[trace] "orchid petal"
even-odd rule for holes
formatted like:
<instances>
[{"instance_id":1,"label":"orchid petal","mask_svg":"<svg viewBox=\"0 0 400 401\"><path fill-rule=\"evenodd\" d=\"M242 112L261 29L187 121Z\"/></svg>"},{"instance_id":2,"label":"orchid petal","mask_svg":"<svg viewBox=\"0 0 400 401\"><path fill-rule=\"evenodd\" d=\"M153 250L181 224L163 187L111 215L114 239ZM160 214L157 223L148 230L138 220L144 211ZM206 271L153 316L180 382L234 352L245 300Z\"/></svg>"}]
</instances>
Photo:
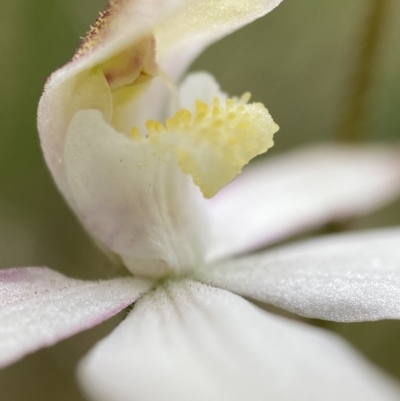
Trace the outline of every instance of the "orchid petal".
<instances>
[{"instance_id":1,"label":"orchid petal","mask_svg":"<svg viewBox=\"0 0 400 401\"><path fill-rule=\"evenodd\" d=\"M350 147L331 145L308 148L249 166L237 179L219 192L209 203L216 239L208 259L213 260L255 249L278 241L288 236L320 226L333 220L340 220L370 212L395 198L400 193L400 167L398 150L370 146Z\"/></svg>"},{"instance_id":2,"label":"orchid petal","mask_svg":"<svg viewBox=\"0 0 400 401\"><path fill-rule=\"evenodd\" d=\"M4 367L41 348L49 346L70 336L99 324L116 314L139 298L140 294L150 289L150 281L129 278L117 279L99 282L88 282L68 278L59 273L46 268L15 268L0 271L0 367Z\"/></svg>"},{"instance_id":3,"label":"orchid petal","mask_svg":"<svg viewBox=\"0 0 400 401\"><path fill-rule=\"evenodd\" d=\"M95 110L86 110L76 114L69 128L65 146L65 162L68 180L78 212L87 229L108 249L121 257L125 265L134 273L147 276L162 276L173 270L179 271L201 263L208 232L201 206L204 200L198 188L194 186L190 177L182 173L172 155L158 155L150 144L144 141L129 138L117 132L103 120L101 113Z\"/></svg>"},{"instance_id":4,"label":"orchid petal","mask_svg":"<svg viewBox=\"0 0 400 401\"><path fill-rule=\"evenodd\" d=\"M280 4L282 0L202 0L188 3L170 18L164 20L156 26L155 33L160 65L172 76L176 78L199 53L212 43L229 34L243 26L268 13Z\"/></svg>"},{"instance_id":5,"label":"orchid petal","mask_svg":"<svg viewBox=\"0 0 400 401\"><path fill-rule=\"evenodd\" d=\"M184 281L168 283L139 300L126 320L109 336L95 346L81 364L79 371L79 378L83 388L90 399L98 401L160 401L164 400L185 401L222 401L263 400L298 401L352 401L399 400L399 393L393 383L372 367L339 338L325 331L267 313L234 294L194 282Z\"/></svg>"},{"instance_id":6,"label":"orchid petal","mask_svg":"<svg viewBox=\"0 0 400 401\"><path fill-rule=\"evenodd\" d=\"M400 319L400 228L380 230L329 236L289 246L212 266L198 273L199 279L207 283L230 290L239 294L269 303L307 317L344 322L369 321L384 319Z\"/></svg>"}]
</instances>

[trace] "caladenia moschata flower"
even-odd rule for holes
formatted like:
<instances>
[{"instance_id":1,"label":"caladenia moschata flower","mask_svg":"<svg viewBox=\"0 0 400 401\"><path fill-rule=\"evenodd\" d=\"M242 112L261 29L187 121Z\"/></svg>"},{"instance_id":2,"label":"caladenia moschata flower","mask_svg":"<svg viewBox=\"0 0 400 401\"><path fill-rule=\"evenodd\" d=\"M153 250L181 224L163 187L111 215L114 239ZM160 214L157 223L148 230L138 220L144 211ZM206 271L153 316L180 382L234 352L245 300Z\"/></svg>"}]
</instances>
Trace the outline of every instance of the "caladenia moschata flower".
<instances>
[{"instance_id":1,"label":"caladenia moschata flower","mask_svg":"<svg viewBox=\"0 0 400 401\"><path fill-rule=\"evenodd\" d=\"M0 271L0 365L6 366L30 353L104 321L134 302L135 306L120 326L93 349L80 365L78 376L86 395L93 400L312 400L400 400L400 392L394 383L367 363L336 336L322 330L266 312L240 296L266 302L306 317L350 322L400 317L400 229L334 236L230 260L230 256L259 248L289 235L334 219L367 212L393 198L399 191L400 168L396 151L373 147L351 148L332 146L303 150L243 169L250 160L270 147L277 127L262 104L249 102L251 96L228 97L208 73L190 74L177 89L176 82L190 61L208 44L272 10L281 1L261 0L237 1L127 0L112 2L94 26L71 62L50 77L39 105L38 125L44 154L56 184L91 236L111 258L128 269L132 276L95 283L68 278L47 268L19 268Z\"/></svg>"}]
</instances>

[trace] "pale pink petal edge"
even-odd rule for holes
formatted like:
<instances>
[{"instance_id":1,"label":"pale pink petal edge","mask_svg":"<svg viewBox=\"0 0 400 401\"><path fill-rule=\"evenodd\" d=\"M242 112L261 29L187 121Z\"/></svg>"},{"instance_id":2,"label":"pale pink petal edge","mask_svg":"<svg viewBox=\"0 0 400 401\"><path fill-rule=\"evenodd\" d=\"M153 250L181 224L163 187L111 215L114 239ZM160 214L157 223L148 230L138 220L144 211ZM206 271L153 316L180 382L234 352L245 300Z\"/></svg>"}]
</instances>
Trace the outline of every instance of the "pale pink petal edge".
<instances>
[{"instance_id":1,"label":"pale pink petal edge","mask_svg":"<svg viewBox=\"0 0 400 401\"><path fill-rule=\"evenodd\" d=\"M82 281L69 278L47 268L30 268L15 268L0 270L0 367L5 367L17 361L26 355L44 347L50 346L73 335L97 325L110 318L138 299L142 293L148 290L152 284L148 281L130 278L119 278L105 281L95 282Z\"/></svg>"},{"instance_id":2,"label":"pale pink petal edge","mask_svg":"<svg viewBox=\"0 0 400 401\"><path fill-rule=\"evenodd\" d=\"M258 249L302 232L314 229L332 221L345 221L350 218L364 215L384 206L400 195L400 152L399 148L390 149L384 146L342 146L333 144L315 146L294 151L251 166L240 176L216 195L209 204L210 213L215 230L215 242L209 252L210 261ZM319 164L324 160L325 166Z\"/></svg>"}]
</instances>

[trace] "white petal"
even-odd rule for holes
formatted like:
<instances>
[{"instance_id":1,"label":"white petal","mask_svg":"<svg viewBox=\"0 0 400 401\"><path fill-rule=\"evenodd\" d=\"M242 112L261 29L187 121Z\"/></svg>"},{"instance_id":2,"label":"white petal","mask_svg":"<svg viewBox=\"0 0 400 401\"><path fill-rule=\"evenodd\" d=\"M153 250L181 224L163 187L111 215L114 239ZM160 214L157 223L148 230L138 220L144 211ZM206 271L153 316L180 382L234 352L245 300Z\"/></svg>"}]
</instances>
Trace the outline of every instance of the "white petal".
<instances>
[{"instance_id":1,"label":"white petal","mask_svg":"<svg viewBox=\"0 0 400 401\"><path fill-rule=\"evenodd\" d=\"M150 282L130 278L116 279L99 282L87 282L68 278L56 272L46 268L19 268L13 269L0 270L0 367L4 367L41 348L49 346L70 336L99 324L116 314L137 299L141 294L150 288Z\"/></svg>"},{"instance_id":2,"label":"white petal","mask_svg":"<svg viewBox=\"0 0 400 401\"><path fill-rule=\"evenodd\" d=\"M221 38L271 11L280 4L282 0L200 0L192 2L186 2L185 6L156 26L155 33L157 42L158 60L161 66L173 77L177 77L187 66L205 47Z\"/></svg>"},{"instance_id":3,"label":"white petal","mask_svg":"<svg viewBox=\"0 0 400 401\"><path fill-rule=\"evenodd\" d=\"M400 167L398 150L370 146L350 147L332 145L304 149L248 166L242 175L219 192L209 203L217 238L209 256L211 260L255 249L277 241L299 232L315 228L332 220L339 220L370 212L395 198L400 193Z\"/></svg>"},{"instance_id":4,"label":"white petal","mask_svg":"<svg viewBox=\"0 0 400 401\"><path fill-rule=\"evenodd\" d=\"M150 276L158 276L166 274L169 269L180 270L187 269L202 262L207 234L207 224L203 215L201 205L204 200L198 188L194 186L190 177L182 173L173 156L166 154L161 158L155 154L155 149L147 142L131 139L117 132L103 120L101 113L94 110L86 110L76 114L69 128L65 148L65 162L69 184L81 219L89 231L108 249L121 256L126 266L135 273Z\"/></svg>"},{"instance_id":5,"label":"white petal","mask_svg":"<svg viewBox=\"0 0 400 401\"><path fill-rule=\"evenodd\" d=\"M225 262L198 273L202 281L272 304L307 317L345 322L387 319L400 319L400 229L394 229L336 235L280 248L276 250Z\"/></svg>"},{"instance_id":6,"label":"white petal","mask_svg":"<svg viewBox=\"0 0 400 401\"><path fill-rule=\"evenodd\" d=\"M134 399L138 401L158 401L165 400L222 401L249 400L312 401L399 400L400 393L387 381L338 338L324 331L266 313L234 294L194 282L169 283L139 300L131 314L110 336L98 344L89 354L80 366L80 381L90 398L97 401L126 401Z\"/></svg>"},{"instance_id":7,"label":"white petal","mask_svg":"<svg viewBox=\"0 0 400 401\"><path fill-rule=\"evenodd\" d=\"M291 401L369 401L400 400L400 394L394 386L337 337L321 330L269 314L231 293L194 282L187 281L167 284L142 298L128 317L111 335L95 346L80 366L79 377L85 391L93 401L161 401L165 400L184 401L263 401L268 400Z\"/></svg>"}]
</instances>

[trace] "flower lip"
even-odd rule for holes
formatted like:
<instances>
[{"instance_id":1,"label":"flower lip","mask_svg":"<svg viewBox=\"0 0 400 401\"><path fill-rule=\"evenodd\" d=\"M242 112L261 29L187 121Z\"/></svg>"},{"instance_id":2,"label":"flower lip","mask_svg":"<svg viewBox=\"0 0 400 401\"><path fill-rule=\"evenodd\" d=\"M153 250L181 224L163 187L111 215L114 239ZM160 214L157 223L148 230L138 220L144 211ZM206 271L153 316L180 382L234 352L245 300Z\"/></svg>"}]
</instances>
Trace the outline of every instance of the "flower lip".
<instances>
[{"instance_id":1,"label":"flower lip","mask_svg":"<svg viewBox=\"0 0 400 401\"><path fill-rule=\"evenodd\" d=\"M73 207L72 195L67 183L63 161L63 150L66 132L74 114L76 101L74 87L79 77L129 48L147 35L153 33L157 41L158 65L176 81L188 65L203 49L213 42L264 15L280 4L281 0L253 0L251 8L240 0L223 0L216 2L209 0L196 1L192 0L112 0L93 27L71 61L51 75L47 81L38 107L38 129L44 156L56 184L69 203ZM151 103L151 107L157 114L162 108L162 104L165 100L165 93L160 93ZM129 114L139 114L141 106L137 110ZM128 114L126 110L121 110L121 114ZM130 123L124 130L132 126ZM154 116L146 116L147 119Z\"/></svg>"},{"instance_id":2,"label":"flower lip","mask_svg":"<svg viewBox=\"0 0 400 401\"><path fill-rule=\"evenodd\" d=\"M227 99L222 105L220 98L216 95L211 104L199 100L195 101L195 110L193 114L187 109L183 108L178 111L170 118L166 119L165 125L153 120L148 120L146 124L147 133L144 139L135 126L130 132L132 138L139 141L146 140L162 153L166 151L173 153L182 172L191 176L195 185L199 187L205 198L211 198L224 186L234 179L248 162L256 156L267 151L273 144L273 135L279 128L273 121L266 108L260 103L248 104L250 93L246 93L240 98Z\"/></svg>"},{"instance_id":3,"label":"flower lip","mask_svg":"<svg viewBox=\"0 0 400 401\"><path fill-rule=\"evenodd\" d=\"M114 0L101 16L72 61L52 75L48 81L40 101L38 113L38 129L45 158L57 185L86 228L101 245L136 270L137 261L160 260L175 272L197 266L203 261L210 237L203 196L192 180L201 175L208 176L221 165L221 146L210 146L212 141L202 141L201 147L196 141L201 136L172 132L162 136L159 152L154 152L155 145L150 144L144 152L141 146L130 146L134 141L126 137L131 127L142 129L148 118L165 122L165 112L168 108L168 90L158 84L161 80L142 83L159 73L159 67L175 81L194 57L207 45L270 11L281 0L254 0L254 7L244 6L240 0L203 1L185 0ZM232 179L253 156L249 156L236 173L229 170L230 176L210 188L202 189L205 196L210 196ZM153 153L164 154L168 160L168 166L153 157ZM196 146L203 151L202 156L196 159ZM151 170L136 167L144 162ZM157 39L157 65L154 59ZM99 138L106 141L107 145L99 143Z\"/></svg>"}]
</instances>

